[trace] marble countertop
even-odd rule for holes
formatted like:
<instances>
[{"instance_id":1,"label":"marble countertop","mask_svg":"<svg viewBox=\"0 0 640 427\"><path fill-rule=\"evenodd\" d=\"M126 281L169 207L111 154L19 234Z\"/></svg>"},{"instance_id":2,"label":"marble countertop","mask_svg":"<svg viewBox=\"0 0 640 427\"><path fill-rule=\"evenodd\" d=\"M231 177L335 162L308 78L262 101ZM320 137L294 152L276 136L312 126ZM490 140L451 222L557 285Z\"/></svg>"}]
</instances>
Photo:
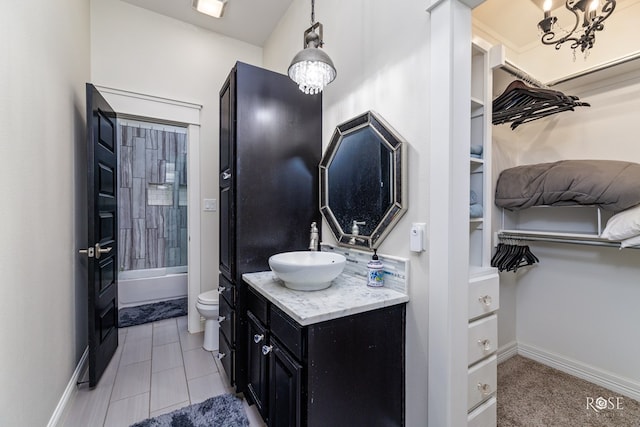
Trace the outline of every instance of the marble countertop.
<instances>
[{"instance_id":1,"label":"marble countertop","mask_svg":"<svg viewBox=\"0 0 640 427\"><path fill-rule=\"evenodd\" d=\"M310 292L292 290L285 287L281 280L271 271L243 274L243 279L255 290L303 326L390 306L408 302L408 295L386 287L374 288L366 286L366 277L349 275L344 273L334 280L329 288Z\"/></svg>"}]
</instances>

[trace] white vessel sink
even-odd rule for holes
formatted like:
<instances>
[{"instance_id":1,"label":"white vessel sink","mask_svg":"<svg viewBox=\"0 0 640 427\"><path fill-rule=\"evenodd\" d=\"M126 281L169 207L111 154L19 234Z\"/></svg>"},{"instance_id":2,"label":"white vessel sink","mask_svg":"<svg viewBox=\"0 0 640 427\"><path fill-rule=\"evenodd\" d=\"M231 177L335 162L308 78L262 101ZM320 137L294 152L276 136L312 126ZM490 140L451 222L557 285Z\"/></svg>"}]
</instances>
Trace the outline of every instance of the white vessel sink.
<instances>
[{"instance_id":1,"label":"white vessel sink","mask_svg":"<svg viewBox=\"0 0 640 427\"><path fill-rule=\"evenodd\" d=\"M272 271L283 281L285 286L291 289L306 291L313 291L327 288L331 285L331 281L341 274L345 265L346 259L343 255L329 252L309 251L296 251L276 254L269 258L269 265Z\"/></svg>"}]
</instances>

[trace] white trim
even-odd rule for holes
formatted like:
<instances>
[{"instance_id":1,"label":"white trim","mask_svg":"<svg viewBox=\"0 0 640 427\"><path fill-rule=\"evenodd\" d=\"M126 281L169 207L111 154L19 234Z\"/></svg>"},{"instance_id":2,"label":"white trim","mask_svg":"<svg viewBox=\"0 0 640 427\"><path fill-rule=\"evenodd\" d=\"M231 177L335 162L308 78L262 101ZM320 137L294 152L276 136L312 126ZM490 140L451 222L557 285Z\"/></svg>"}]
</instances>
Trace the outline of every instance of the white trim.
<instances>
[{"instance_id":1,"label":"white trim","mask_svg":"<svg viewBox=\"0 0 640 427\"><path fill-rule=\"evenodd\" d=\"M579 378L583 379L612 391L636 400L640 400L640 383L583 363L542 349L528 344L517 343L517 353L522 356L533 360Z\"/></svg>"},{"instance_id":2,"label":"white trim","mask_svg":"<svg viewBox=\"0 0 640 427\"><path fill-rule=\"evenodd\" d=\"M200 130L199 126L193 125L188 125L188 143L187 158L188 166L187 175L188 185L187 189L188 193L188 310L188 332L195 333L205 330L203 328L204 323L200 321L200 316L195 308L198 296L201 292L201 220L200 157Z\"/></svg>"},{"instance_id":3,"label":"white trim","mask_svg":"<svg viewBox=\"0 0 640 427\"><path fill-rule=\"evenodd\" d=\"M147 117L159 120L188 124L200 125L200 112L202 108L201 104L179 101L171 99L158 97L112 88L96 85L96 87L105 98L116 113L142 117Z\"/></svg>"},{"instance_id":4,"label":"white trim","mask_svg":"<svg viewBox=\"0 0 640 427\"><path fill-rule=\"evenodd\" d=\"M79 381L87 363L88 355L88 346L84 352L73 373L66 387L64 392L57 405L46 427L55 427L61 423L63 414L64 414L70 401L72 401L72 397L77 393L77 384Z\"/></svg>"},{"instance_id":5,"label":"white trim","mask_svg":"<svg viewBox=\"0 0 640 427\"><path fill-rule=\"evenodd\" d=\"M518 354L518 345L516 341L511 341L511 342L500 347L497 352L497 362L498 364L502 363Z\"/></svg>"}]
</instances>

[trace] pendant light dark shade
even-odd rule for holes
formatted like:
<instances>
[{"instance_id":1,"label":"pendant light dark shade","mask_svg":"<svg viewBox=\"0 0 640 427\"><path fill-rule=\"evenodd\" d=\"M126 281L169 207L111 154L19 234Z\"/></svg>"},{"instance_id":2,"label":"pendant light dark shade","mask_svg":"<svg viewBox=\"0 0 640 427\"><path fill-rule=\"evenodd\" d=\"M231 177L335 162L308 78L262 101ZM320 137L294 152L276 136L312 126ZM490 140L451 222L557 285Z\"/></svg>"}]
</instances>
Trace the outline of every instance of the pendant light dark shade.
<instances>
[{"instance_id":1,"label":"pendant light dark shade","mask_svg":"<svg viewBox=\"0 0 640 427\"><path fill-rule=\"evenodd\" d=\"M322 24L318 22L314 22L314 3L312 0L312 26L304 32L304 49L297 53L294 57L288 69L288 74L291 79L298 84L300 90L307 94L316 94L322 91L325 86L332 82L335 78L337 73L334 64L328 55L320 48L323 44L322 39ZM318 30L320 34L315 31Z\"/></svg>"}]
</instances>

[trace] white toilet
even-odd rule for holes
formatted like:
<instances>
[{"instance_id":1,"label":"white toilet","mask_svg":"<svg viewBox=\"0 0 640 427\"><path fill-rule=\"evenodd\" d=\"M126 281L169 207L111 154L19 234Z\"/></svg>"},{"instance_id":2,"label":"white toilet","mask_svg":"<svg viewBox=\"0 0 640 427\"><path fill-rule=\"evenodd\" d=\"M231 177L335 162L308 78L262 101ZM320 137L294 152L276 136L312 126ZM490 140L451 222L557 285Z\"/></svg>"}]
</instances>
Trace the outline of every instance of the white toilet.
<instances>
[{"instance_id":1,"label":"white toilet","mask_svg":"<svg viewBox=\"0 0 640 427\"><path fill-rule=\"evenodd\" d=\"M219 294L217 290L212 290L203 293L198 296L196 307L201 316L205 318L205 324L203 348L208 351L214 351L219 349L219 336L218 334L219 326L218 320L219 316Z\"/></svg>"}]
</instances>

